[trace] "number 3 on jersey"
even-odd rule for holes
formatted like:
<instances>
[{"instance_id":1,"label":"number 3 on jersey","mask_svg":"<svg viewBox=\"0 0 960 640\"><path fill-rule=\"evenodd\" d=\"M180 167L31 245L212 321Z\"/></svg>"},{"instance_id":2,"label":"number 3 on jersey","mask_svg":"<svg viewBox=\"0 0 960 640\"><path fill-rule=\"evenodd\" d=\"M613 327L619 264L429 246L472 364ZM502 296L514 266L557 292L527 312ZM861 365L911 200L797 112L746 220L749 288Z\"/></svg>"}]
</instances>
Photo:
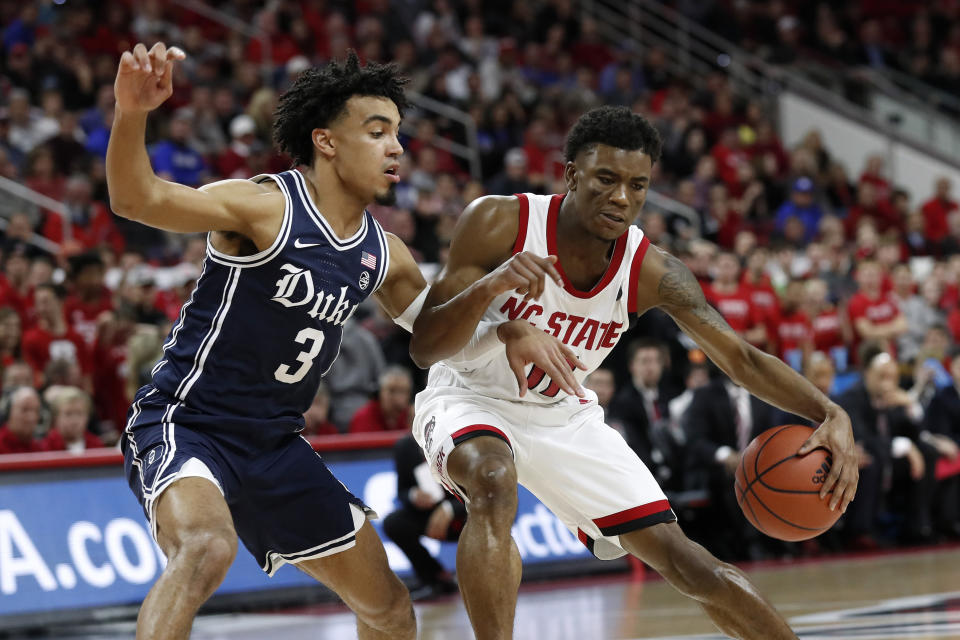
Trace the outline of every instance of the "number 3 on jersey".
<instances>
[{"instance_id":1,"label":"number 3 on jersey","mask_svg":"<svg viewBox=\"0 0 960 640\"><path fill-rule=\"evenodd\" d=\"M299 382L304 378L312 366L315 359L320 353L325 336L322 331L312 328L304 328L295 336L295 341L300 344L311 343L309 349L298 353L296 358L301 364L297 370L291 373L291 366L286 364L280 364L274 372L275 379L283 383L292 384Z\"/></svg>"}]
</instances>

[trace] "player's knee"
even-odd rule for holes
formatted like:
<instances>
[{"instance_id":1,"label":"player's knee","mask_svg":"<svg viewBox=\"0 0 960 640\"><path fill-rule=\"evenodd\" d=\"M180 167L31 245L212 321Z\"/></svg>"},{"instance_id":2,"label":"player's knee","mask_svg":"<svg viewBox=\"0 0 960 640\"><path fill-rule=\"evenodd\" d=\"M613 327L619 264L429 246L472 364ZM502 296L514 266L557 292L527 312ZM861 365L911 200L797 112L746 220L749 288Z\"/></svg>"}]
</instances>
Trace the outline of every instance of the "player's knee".
<instances>
[{"instance_id":1,"label":"player's knee","mask_svg":"<svg viewBox=\"0 0 960 640\"><path fill-rule=\"evenodd\" d=\"M470 501L471 513L479 511L516 509L517 496L517 479L515 467L512 459L505 456L496 455L484 457L471 466L468 475L467 490Z\"/></svg>"},{"instance_id":2,"label":"player's knee","mask_svg":"<svg viewBox=\"0 0 960 640\"><path fill-rule=\"evenodd\" d=\"M202 584L213 582L219 583L233 562L237 551L237 537L232 531L208 530L195 530L186 532L180 536L180 543L175 556L171 558L171 562L175 562L191 568L195 580Z\"/></svg>"}]
</instances>

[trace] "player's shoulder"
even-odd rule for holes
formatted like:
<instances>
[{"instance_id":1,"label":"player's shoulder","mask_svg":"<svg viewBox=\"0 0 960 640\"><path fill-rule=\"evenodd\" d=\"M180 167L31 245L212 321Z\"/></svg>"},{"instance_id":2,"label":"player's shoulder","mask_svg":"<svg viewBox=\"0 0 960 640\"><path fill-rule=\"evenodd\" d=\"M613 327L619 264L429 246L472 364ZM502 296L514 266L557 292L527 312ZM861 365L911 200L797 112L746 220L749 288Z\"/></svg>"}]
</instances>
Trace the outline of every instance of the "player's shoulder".
<instances>
[{"instance_id":1,"label":"player's shoulder","mask_svg":"<svg viewBox=\"0 0 960 640\"><path fill-rule=\"evenodd\" d=\"M490 223L517 221L519 216L520 208L520 199L516 196L488 195L473 200L464 210L463 215L475 220Z\"/></svg>"}]
</instances>

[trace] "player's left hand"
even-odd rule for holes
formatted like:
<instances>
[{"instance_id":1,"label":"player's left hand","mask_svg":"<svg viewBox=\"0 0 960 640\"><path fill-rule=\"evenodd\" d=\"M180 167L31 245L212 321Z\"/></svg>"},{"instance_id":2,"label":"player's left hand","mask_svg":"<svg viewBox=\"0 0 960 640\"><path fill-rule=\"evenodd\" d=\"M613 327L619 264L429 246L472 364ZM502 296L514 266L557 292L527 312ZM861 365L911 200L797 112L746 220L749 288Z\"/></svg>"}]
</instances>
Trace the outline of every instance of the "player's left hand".
<instances>
[{"instance_id":1,"label":"player's left hand","mask_svg":"<svg viewBox=\"0 0 960 640\"><path fill-rule=\"evenodd\" d=\"M446 502L441 501L432 512L428 520L425 533L428 537L440 540L446 539L446 535L449 527L453 519L453 510Z\"/></svg>"},{"instance_id":2,"label":"player's left hand","mask_svg":"<svg viewBox=\"0 0 960 640\"><path fill-rule=\"evenodd\" d=\"M521 398L527 390L526 366L532 363L541 369L568 394L584 398L585 392L573 374L573 368L588 370L574 352L556 338L533 326L525 320L513 320L501 324L497 329L497 335L506 345L506 353L509 364L516 377Z\"/></svg>"},{"instance_id":3,"label":"player's left hand","mask_svg":"<svg viewBox=\"0 0 960 640\"><path fill-rule=\"evenodd\" d=\"M832 457L831 469L820 491L820 498L824 500L832 491L829 506L832 511L839 505L842 512L846 511L848 504L854 499L859 479L859 458L850 420L846 412L838 406L834 405L828 413L827 418L798 451L798 455L805 455L818 448L823 448L829 451Z\"/></svg>"}]
</instances>

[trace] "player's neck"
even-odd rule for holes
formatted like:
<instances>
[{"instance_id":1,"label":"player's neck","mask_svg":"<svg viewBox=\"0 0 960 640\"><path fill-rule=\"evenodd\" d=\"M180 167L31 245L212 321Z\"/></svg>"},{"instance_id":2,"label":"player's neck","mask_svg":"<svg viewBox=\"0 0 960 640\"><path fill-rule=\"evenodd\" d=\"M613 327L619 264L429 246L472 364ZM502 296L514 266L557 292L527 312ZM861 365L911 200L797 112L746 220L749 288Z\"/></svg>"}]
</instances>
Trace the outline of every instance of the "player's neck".
<instances>
[{"instance_id":1,"label":"player's neck","mask_svg":"<svg viewBox=\"0 0 960 640\"><path fill-rule=\"evenodd\" d=\"M357 232L361 224L365 208L369 203L351 194L331 167L316 166L304 168L303 172L308 189L308 196L339 238L348 238Z\"/></svg>"}]
</instances>

